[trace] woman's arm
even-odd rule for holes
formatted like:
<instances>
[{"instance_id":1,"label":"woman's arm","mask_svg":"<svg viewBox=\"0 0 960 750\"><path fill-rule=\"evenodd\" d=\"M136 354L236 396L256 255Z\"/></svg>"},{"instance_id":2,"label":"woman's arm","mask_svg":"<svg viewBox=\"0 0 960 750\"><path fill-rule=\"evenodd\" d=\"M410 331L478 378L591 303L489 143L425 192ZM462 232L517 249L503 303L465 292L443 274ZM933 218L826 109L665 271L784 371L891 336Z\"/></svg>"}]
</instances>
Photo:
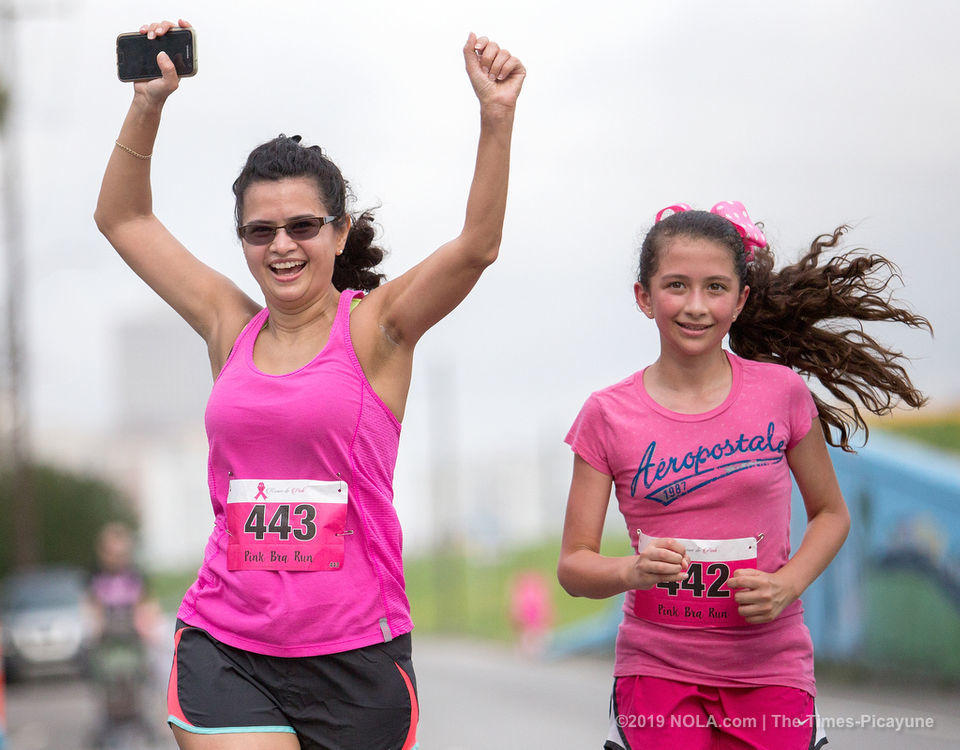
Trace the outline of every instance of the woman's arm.
<instances>
[{"instance_id":1,"label":"woman's arm","mask_svg":"<svg viewBox=\"0 0 960 750\"><path fill-rule=\"evenodd\" d=\"M467 72L480 104L480 131L475 170L467 202L465 220L461 233L412 269L370 294L368 314L375 311L380 330L387 339L397 345L412 348L422 334L455 308L474 286L484 269L497 258L502 233L507 193L511 141L515 107L525 75L525 69L520 60L484 37L478 39L471 33L463 50Z\"/></svg>"},{"instance_id":2,"label":"woman's arm","mask_svg":"<svg viewBox=\"0 0 960 750\"><path fill-rule=\"evenodd\" d=\"M748 569L740 569L729 579L728 587L742 589L735 594L740 613L751 623L771 622L820 575L836 555L846 538L850 525L850 517L835 475L819 420L814 418L813 426L800 442L786 452L786 457L804 501L808 522L801 544L792 557L780 570L771 573Z\"/></svg>"},{"instance_id":3,"label":"woman's arm","mask_svg":"<svg viewBox=\"0 0 960 750\"><path fill-rule=\"evenodd\" d=\"M640 554L621 557L610 557L599 554L602 532L612 485L612 477L595 469L578 455L575 455L573 476L567 506L558 569L558 579L564 589L571 595L593 598L607 598L631 589L648 589L660 582L675 582L684 580L690 562L683 545L672 539L657 539Z\"/></svg>"},{"instance_id":4,"label":"woman's arm","mask_svg":"<svg viewBox=\"0 0 960 750\"><path fill-rule=\"evenodd\" d=\"M157 57L163 78L135 82L134 97L117 140L105 172L95 214L97 226L129 266L207 341L215 374L223 361L243 323L259 308L229 280L194 257L166 228L153 213L150 171L152 153L166 99L179 87L179 80L173 64L164 52ZM142 27L141 32L159 36L176 26L169 21ZM181 20L182 27L190 25Z\"/></svg>"}]
</instances>

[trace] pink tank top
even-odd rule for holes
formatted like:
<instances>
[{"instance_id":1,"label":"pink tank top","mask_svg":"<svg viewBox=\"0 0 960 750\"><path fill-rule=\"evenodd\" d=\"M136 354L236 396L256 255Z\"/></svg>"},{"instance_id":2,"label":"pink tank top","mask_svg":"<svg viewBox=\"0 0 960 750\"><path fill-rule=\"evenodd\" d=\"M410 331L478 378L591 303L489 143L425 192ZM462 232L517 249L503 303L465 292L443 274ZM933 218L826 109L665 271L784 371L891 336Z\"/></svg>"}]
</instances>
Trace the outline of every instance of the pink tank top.
<instances>
[{"instance_id":1,"label":"pink tank top","mask_svg":"<svg viewBox=\"0 0 960 750\"><path fill-rule=\"evenodd\" d=\"M289 374L271 375L259 371L253 362L253 343L269 317L265 308L243 329L211 392L206 411L206 426L209 443L208 480L215 521L197 579L183 598L178 618L203 629L225 644L259 653L287 657L335 653L389 640L412 629L402 570L402 533L392 501L392 483L401 425L369 385L355 354L349 328L351 302L363 293L343 291L327 345L309 364Z\"/></svg>"}]
</instances>

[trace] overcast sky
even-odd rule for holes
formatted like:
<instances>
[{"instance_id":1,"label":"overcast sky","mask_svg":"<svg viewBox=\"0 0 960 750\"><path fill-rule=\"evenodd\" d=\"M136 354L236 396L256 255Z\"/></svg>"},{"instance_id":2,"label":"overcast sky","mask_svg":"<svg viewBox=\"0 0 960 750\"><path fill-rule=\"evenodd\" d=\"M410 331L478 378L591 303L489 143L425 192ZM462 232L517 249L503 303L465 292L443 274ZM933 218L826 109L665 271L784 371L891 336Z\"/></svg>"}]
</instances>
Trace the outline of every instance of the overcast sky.
<instances>
[{"instance_id":1,"label":"overcast sky","mask_svg":"<svg viewBox=\"0 0 960 750\"><path fill-rule=\"evenodd\" d=\"M115 77L114 38L148 20L185 15L197 27L200 70L169 100L153 159L155 210L187 247L259 298L232 230L231 184L251 147L283 131L324 147L354 186L361 207L377 206L392 277L459 232L475 151L479 110L463 69L461 47L469 31L490 35L521 58L529 70L516 117L512 178L502 254L464 305L427 336L420 347L406 427L413 442L426 419L430 391L441 378L448 381L464 452L544 440L558 444L587 394L649 364L657 356L655 326L637 312L631 292L638 243L659 208L682 200L702 208L724 199L743 200L782 258L791 258L816 235L845 222L854 225L848 241L884 253L901 266L905 285L900 295L934 322L936 338L895 329L881 334L914 357L915 380L940 408L960 402L956 271L960 135L960 5L950 0L822 0L803 2L489 1L485 3L291 0L184 3L101 0L14 0L23 11L15 29L21 57L16 105L21 161L31 416L37 440L61 430L98 433L115 419L117 327L122 320L167 313L97 233L92 218L100 178L133 91ZM195 351L198 372L208 367L198 338Z\"/></svg>"}]
</instances>

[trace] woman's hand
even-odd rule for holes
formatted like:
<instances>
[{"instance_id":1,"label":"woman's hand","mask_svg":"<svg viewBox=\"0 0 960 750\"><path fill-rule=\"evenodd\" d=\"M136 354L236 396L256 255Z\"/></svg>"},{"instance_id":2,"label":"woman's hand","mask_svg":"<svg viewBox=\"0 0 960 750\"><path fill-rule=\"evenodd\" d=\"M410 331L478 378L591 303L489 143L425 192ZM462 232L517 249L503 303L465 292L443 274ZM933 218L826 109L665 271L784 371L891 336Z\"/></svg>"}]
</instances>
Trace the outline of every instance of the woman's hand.
<instances>
[{"instance_id":1,"label":"woman's hand","mask_svg":"<svg viewBox=\"0 0 960 750\"><path fill-rule=\"evenodd\" d=\"M526 73L524 66L519 59L486 37L477 37L471 32L463 49L467 72L482 109L489 107L501 108L511 110L515 107Z\"/></svg>"},{"instance_id":2,"label":"woman's hand","mask_svg":"<svg viewBox=\"0 0 960 750\"><path fill-rule=\"evenodd\" d=\"M727 586L731 589L739 589L734 595L740 614L751 624L771 622L791 603L797 599L797 595L785 581L783 576L777 573L770 573L748 568L740 568L728 579Z\"/></svg>"},{"instance_id":3,"label":"woman's hand","mask_svg":"<svg viewBox=\"0 0 960 750\"><path fill-rule=\"evenodd\" d=\"M167 97L179 87L179 77L176 72L174 64L165 52L160 52L157 57L157 62L163 77L134 82L135 97L140 98L145 105L158 108L162 107ZM139 30L141 34L145 34L150 39L165 35L170 29L179 28L190 28L190 23L181 18L177 24L170 21L155 22L143 25Z\"/></svg>"},{"instance_id":4,"label":"woman's hand","mask_svg":"<svg viewBox=\"0 0 960 750\"><path fill-rule=\"evenodd\" d=\"M690 564L690 559L683 544L672 538L659 538L654 540L636 555L627 559L629 567L625 571L624 581L628 589L647 590L660 583L670 583L684 581L688 575L687 570Z\"/></svg>"}]
</instances>

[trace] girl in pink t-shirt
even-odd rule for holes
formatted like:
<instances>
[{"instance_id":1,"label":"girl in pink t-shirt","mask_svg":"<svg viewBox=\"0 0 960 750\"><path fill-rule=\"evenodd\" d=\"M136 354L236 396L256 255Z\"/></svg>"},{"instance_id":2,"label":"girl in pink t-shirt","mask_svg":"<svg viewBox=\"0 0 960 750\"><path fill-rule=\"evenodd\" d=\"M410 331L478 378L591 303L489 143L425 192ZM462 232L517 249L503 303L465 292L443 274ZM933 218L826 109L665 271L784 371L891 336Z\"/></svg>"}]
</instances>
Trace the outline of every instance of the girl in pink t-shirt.
<instances>
[{"instance_id":1,"label":"girl in pink t-shirt","mask_svg":"<svg viewBox=\"0 0 960 750\"><path fill-rule=\"evenodd\" d=\"M836 247L846 227L817 238L802 260L777 272L765 239L740 202L723 202L704 212L679 204L661 211L642 245L635 295L639 307L660 329L660 357L643 370L590 396L566 438L576 454L557 575L571 595L604 598L626 592L623 620L618 633L608 750L639 748L815 748L824 743L815 719L812 643L803 621L800 595L833 559L847 535L850 520L827 450L827 442L850 451L849 438L864 422L861 407L883 415L899 400L915 408L925 403L894 353L858 332L858 326L820 326L834 319L897 321L929 329L929 322L880 295L897 271L881 256L846 252L823 261L822 252ZM625 557L601 556L599 548L611 487L614 491L636 554ZM792 555L789 542L791 475L799 487L809 520L801 545ZM817 378L848 410L826 403L809 391L799 373ZM727 334L733 354L722 349Z\"/></svg>"}]
</instances>

